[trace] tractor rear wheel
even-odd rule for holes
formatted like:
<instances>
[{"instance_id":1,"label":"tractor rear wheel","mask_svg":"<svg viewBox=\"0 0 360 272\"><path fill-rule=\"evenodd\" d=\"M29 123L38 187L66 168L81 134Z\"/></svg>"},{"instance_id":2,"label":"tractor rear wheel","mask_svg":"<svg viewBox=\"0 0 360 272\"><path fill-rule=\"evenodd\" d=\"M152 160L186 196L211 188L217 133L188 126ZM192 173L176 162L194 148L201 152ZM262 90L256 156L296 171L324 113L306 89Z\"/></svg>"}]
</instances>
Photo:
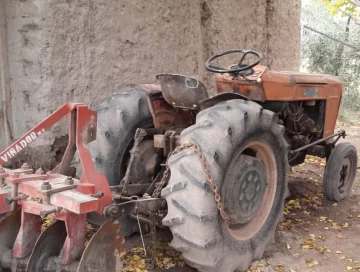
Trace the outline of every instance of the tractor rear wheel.
<instances>
[{"instance_id":1,"label":"tractor rear wheel","mask_svg":"<svg viewBox=\"0 0 360 272\"><path fill-rule=\"evenodd\" d=\"M137 128L141 128L152 127L153 122L147 101L147 96L144 91L137 89L124 90L105 99L99 105L94 108L98 115L97 134L97 139L89 144L89 148L92 156L95 161L95 167L98 172L105 175L110 185L118 185L125 173L128 159L130 155L129 152L132 147L134 136Z\"/></svg>"},{"instance_id":2,"label":"tractor rear wheel","mask_svg":"<svg viewBox=\"0 0 360 272\"><path fill-rule=\"evenodd\" d=\"M106 98L97 106L92 109L98 113L97 130L97 136L95 141L89 143L89 149L94 162L96 171L105 175L110 185L118 185L125 174L127 165L130 155L130 150L132 147L135 134L137 128L147 128L153 126L152 116L149 109L147 99L147 94L143 90L134 88L123 90ZM121 232L122 236L127 236L136 231L138 225L136 221L126 216L119 219L122 225ZM105 218L95 213L90 213L87 220L94 225L99 226L105 222ZM77 169L77 177L81 176L82 171L81 166L77 163L75 165ZM133 183L139 181L132 179ZM146 140L142 143L146 144Z\"/></svg>"},{"instance_id":3,"label":"tractor rear wheel","mask_svg":"<svg viewBox=\"0 0 360 272\"><path fill-rule=\"evenodd\" d=\"M349 194L353 186L357 169L357 152L355 146L349 143L338 143L332 151L326 165L323 182L324 194L327 199L331 201L340 201L346 198Z\"/></svg>"},{"instance_id":4,"label":"tractor rear wheel","mask_svg":"<svg viewBox=\"0 0 360 272\"><path fill-rule=\"evenodd\" d=\"M201 271L211 272L220 271L224 272L245 271L250 265L252 261L261 258L267 245L273 237L276 227L283 213L284 200L287 193L287 178L289 169L287 155L289 146L284 138L284 128L278 124L274 113L263 109L255 102L239 100L230 100L216 105L199 113L195 124L182 132L181 137L182 143L191 142L199 146L206 161L207 166L218 188L225 211L230 219L230 226L226 225L220 214L215 201L213 192L207 181L204 169L193 147L184 150L170 157L168 162L171 172L171 176L168 185L162 191L162 196L166 199L168 207L168 214L163 220L163 224L170 227L173 234L172 247L181 252L187 263Z\"/></svg>"}]
</instances>

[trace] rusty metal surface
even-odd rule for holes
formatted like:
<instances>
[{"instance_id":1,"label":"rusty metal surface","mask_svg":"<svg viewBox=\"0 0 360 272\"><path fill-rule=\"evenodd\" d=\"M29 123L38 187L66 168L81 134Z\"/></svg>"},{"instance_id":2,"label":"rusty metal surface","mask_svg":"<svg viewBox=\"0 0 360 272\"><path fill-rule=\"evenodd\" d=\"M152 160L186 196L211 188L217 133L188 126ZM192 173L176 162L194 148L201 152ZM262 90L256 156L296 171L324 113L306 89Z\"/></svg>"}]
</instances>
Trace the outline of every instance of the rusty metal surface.
<instances>
[{"instance_id":1,"label":"rusty metal surface","mask_svg":"<svg viewBox=\"0 0 360 272\"><path fill-rule=\"evenodd\" d=\"M231 80L224 77L217 77L216 84L218 94L219 93L237 93L243 95L251 100L264 102L266 100L266 96L262 84L256 81L252 81L245 78L239 76Z\"/></svg>"},{"instance_id":2,"label":"rusty metal surface","mask_svg":"<svg viewBox=\"0 0 360 272\"><path fill-rule=\"evenodd\" d=\"M78 150L80 160L83 171L78 188L79 191L84 194L92 194L100 192L104 192L104 196L98 200L98 207L97 212L101 215L103 208L110 204L112 201L111 192L107 180L105 176L96 172L87 144L95 139L96 136L89 128L93 122L96 122L95 112L90 110L85 106L78 106L77 109L76 145Z\"/></svg>"},{"instance_id":3,"label":"rusty metal surface","mask_svg":"<svg viewBox=\"0 0 360 272\"><path fill-rule=\"evenodd\" d=\"M12 271L76 271L77 263L83 253L86 231L86 216L88 212L94 212L102 213L103 208L112 202L112 197L110 189L105 176L96 173L87 144L96 138L96 112L88 109L84 104L66 104L0 154L0 165L9 160L24 147L65 116L70 113L70 140L61 164L53 171L45 174L41 169L35 173L25 163L20 170L8 170L1 168L0 175L1 182L0 199L5 200L14 208L19 207L22 211L12 212L0 220L0 258L1 266ZM70 167L69 163L74 155L76 148L78 149L81 163L83 168L83 174L79 180L61 174L67 174ZM42 220L44 216L58 220L41 234ZM0 213L10 210L8 206L0 205Z\"/></svg>"},{"instance_id":4,"label":"rusty metal surface","mask_svg":"<svg viewBox=\"0 0 360 272\"><path fill-rule=\"evenodd\" d=\"M111 203L111 192L104 175L96 173L87 144L96 138L96 127L97 117L96 112L89 110L87 106L82 104L65 104L46 119L31 130L4 151L0 153L0 166L4 163L8 161L25 147L37 138L46 130L70 113L69 142L61 164L57 167L56 171L63 173L69 172L69 163L77 148L79 152L80 161L83 169L83 174L77 187L78 191L84 194L95 194L101 192L105 195L97 200L97 212L101 214L103 208ZM43 174L39 177L36 173L34 176L30 175L24 176L11 176L7 177L6 182L11 183L22 183L26 181L31 181L43 179L48 179L47 175ZM14 192L10 197L16 197L18 192ZM23 169L22 171L33 171L31 170Z\"/></svg>"},{"instance_id":5,"label":"rusty metal surface","mask_svg":"<svg viewBox=\"0 0 360 272\"><path fill-rule=\"evenodd\" d=\"M57 221L52 224L43 231L37 241L30 257L26 271L29 272L34 272L45 271L45 267L48 267L48 262L50 257L58 256L61 251L67 235L66 230L65 223L62 221Z\"/></svg>"},{"instance_id":6,"label":"rusty metal surface","mask_svg":"<svg viewBox=\"0 0 360 272\"><path fill-rule=\"evenodd\" d=\"M81 258L77 271L80 272L95 272L99 271L116 272L122 271L123 265L120 259L121 252L125 249L124 244L124 238L119 235L120 231L120 224L117 222L113 222L109 220L104 223L91 239L84 252Z\"/></svg>"},{"instance_id":7,"label":"rusty metal surface","mask_svg":"<svg viewBox=\"0 0 360 272\"><path fill-rule=\"evenodd\" d=\"M26 163L19 169L14 169L12 170L0 167L0 214L3 214L11 210L15 210L17 201L12 201L9 204L8 200L15 200L17 196L17 186L15 185L9 184L9 180L18 179L22 179L32 175L34 169L29 169Z\"/></svg>"},{"instance_id":8,"label":"rusty metal surface","mask_svg":"<svg viewBox=\"0 0 360 272\"><path fill-rule=\"evenodd\" d=\"M162 93L158 92L159 93L153 93L148 96L148 100L150 110L153 118L154 126L156 128L182 127L186 127L190 126L195 123L195 114L191 111L183 111L178 108L175 108L167 102L165 100Z\"/></svg>"},{"instance_id":9,"label":"rusty metal surface","mask_svg":"<svg viewBox=\"0 0 360 272\"><path fill-rule=\"evenodd\" d=\"M323 137L326 137L334 133L337 118L344 86L340 78L328 75L324 75L300 73L271 71L265 66L257 65L254 69L254 74L247 76L236 76L229 74L220 74L216 76L217 93L230 92L240 93L252 100L264 102L267 101L301 101L326 100L325 120Z\"/></svg>"},{"instance_id":10,"label":"rusty metal surface","mask_svg":"<svg viewBox=\"0 0 360 272\"><path fill-rule=\"evenodd\" d=\"M11 190L10 188L11 187L6 185L1 188L0 189L0 215L3 214L4 214L10 211L10 205L6 203L6 198L8 198Z\"/></svg>"},{"instance_id":11,"label":"rusty metal surface","mask_svg":"<svg viewBox=\"0 0 360 272\"><path fill-rule=\"evenodd\" d=\"M140 144L144 139L147 134L146 130L142 129L143 128L138 128L135 133L133 146L130 152L131 155L126 169L125 175L120 183L121 185L122 183L123 187L122 194L126 195L128 192L127 188L131 178L131 169L133 166L135 160L139 155L139 146Z\"/></svg>"},{"instance_id":12,"label":"rusty metal surface","mask_svg":"<svg viewBox=\"0 0 360 272\"><path fill-rule=\"evenodd\" d=\"M48 129L72 111L78 106L83 104L69 103L64 105L32 129L26 133L7 148L4 151L0 152L0 166L12 159L13 157L41 135Z\"/></svg>"},{"instance_id":13,"label":"rusty metal surface","mask_svg":"<svg viewBox=\"0 0 360 272\"><path fill-rule=\"evenodd\" d=\"M171 106L189 109L197 109L201 100L208 98L208 94L205 86L197 79L181 75L173 74L163 74L156 76L160 83L164 98Z\"/></svg>"},{"instance_id":14,"label":"rusty metal surface","mask_svg":"<svg viewBox=\"0 0 360 272\"><path fill-rule=\"evenodd\" d=\"M22 211L21 216L21 226L18 233L16 240L13 246L13 256L17 258L22 258L26 257L30 255L38 237L39 237L41 232L42 220L40 216L28 213Z\"/></svg>"},{"instance_id":15,"label":"rusty metal surface","mask_svg":"<svg viewBox=\"0 0 360 272\"><path fill-rule=\"evenodd\" d=\"M10 212L6 215L0 220L0 272L2 269L11 268L12 251L13 245L15 241L20 228L21 222L21 210L19 209L16 211Z\"/></svg>"},{"instance_id":16,"label":"rusty metal surface","mask_svg":"<svg viewBox=\"0 0 360 272\"><path fill-rule=\"evenodd\" d=\"M86 215L77 215L70 213L65 217L65 224L67 232L67 236L60 255L59 257L61 264L65 265L69 264L74 261L80 257L83 251L86 238Z\"/></svg>"},{"instance_id":17,"label":"rusty metal surface","mask_svg":"<svg viewBox=\"0 0 360 272\"><path fill-rule=\"evenodd\" d=\"M0 220L0 248L12 248L20 228L21 222L21 211L20 209L16 210L18 211L10 212L6 215Z\"/></svg>"},{"instance_id":18,"label":"rusty metal surface","mask_svg":"<svg viewBox=\"0 0 360 272\"><path fill-rule=\"evenodd\" d=\"M346 134L345 130L340 130L340 131L332 135L330 135L328 136L313 142L309 144L303 146L295 150L291 150L290 153L291 154L297 153L302 151L308 149L308 148L313 146L327 141L332 138L339 137L331 144L335 145L338 140L342 137L345 138Z\"/></svg>"},{"instance_id":19,"label":"rusty metal surface","mask_svg":"<svg viewBox=\"0 0 360 272\"><path fill-rule=\"evenodd\" d=\"M245 100L249 100L248 97L245 96L237 93L229 93L225 92L227 93L221 93L214 96L210 98L200 101L200 110L205 110L203 109L209 108L221 102L230 100L239 99Z\"/></svg>"},{"instance_id":20,"label":"rusty metal surface","mask_svg":"<svg viewBox=\"0 0 360 272\"><path fill-rule=\"evenodd\" d=\"M73 158L76 152L76 140L75 142L76 136L76 121L77 115L76 111L72 111L69 117L69 135L68 144L64 154L62 160L59 165L56 166L52 171L52 173L57 173L69 176L71 175L71 169L70 169Z\"/></svg>"},{"instance_id":21,"label":"rusty metal surface","mask_svg":"<svg viewBox=\"0 0 360 272\"><path fill-rule=\"evenodd\" d=\"M79 216L72 214L67 214L64 221L59 220L52 224L42 232L33 248L26 272L27 271L31 272L40 271L73 271L74 264L81 256L85 244L86 226L86 219L85 215Z\"/></svg>"}]
</instances>

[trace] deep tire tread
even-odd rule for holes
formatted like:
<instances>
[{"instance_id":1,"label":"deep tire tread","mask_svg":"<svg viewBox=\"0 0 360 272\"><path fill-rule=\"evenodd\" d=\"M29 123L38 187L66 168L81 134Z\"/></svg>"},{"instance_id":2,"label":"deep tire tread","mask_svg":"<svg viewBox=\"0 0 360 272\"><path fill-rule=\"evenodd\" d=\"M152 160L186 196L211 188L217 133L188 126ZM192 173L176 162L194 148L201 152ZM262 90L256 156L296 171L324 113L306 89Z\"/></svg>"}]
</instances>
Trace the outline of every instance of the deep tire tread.
<instances>
[{"instance_id":1,"label":"deep tire tread","mask_svg":"<svg viewBox=\"0 0 360 272\"><path fill-rule=\"evenodd\" d=\"M274 234L276 226L282 215L283 202L274 220L275 224L259 238L253 239L238 252L231 251L220 238L222 234L217 226L219 215L213 194L205 178L205 174L199 170L199 161L196 154L189 148L169 158L169 163L171 174L168 187L180 181L188 183L184 189L165 196L168 204L169 214L164 220L178 216L185 218L181 223L170 226L174 236L171 246L182 252L186 262L203 272L219 271L224 272L245 271L253 260L262 256L266 246ZM284 151L287 143L283 136L284 131L282 127L278 125L274 113L263 109L260 105L252 101L232 100L218 104L199 113L196 119L197 124L211 120L211 126L195 125L184 130L181 136L181 143L189 141L197 144L203 152L214 179L218 186L221 179L223 170L227 163L226 159L238 143L242 141L245 136L250 134L260 127L276 135L284 154L282 162L285 174L284 185L287 191L287 152ZM214 237L214 240L201 240L201 237ZM215 214L201 211L208 211L211 206ZM286 192L280 197L284 202ZM192 233L196 233L196 237L188 237ZM195 199L201 197L201 202ZM247 111L247 117L244 116Z\"/></svg>"},{"instance_id":2,"label":"deep tire tread","mask_svg":"<svg viewBox=\"0 0 360 272\"><path fill-rule=\"evenodd\" d=\"M125 89L106 98L97 106L93 108L97 113L98 118L97 123L97 139L89 144L89 150L93 159L96 171L105 175L110 185L117 185L120 181L124 174L119 165L126 165L121 159L124 155L134 136L137 128L152 125L152 118L147 101L147 95L145 91L137 88ZM137 222L129 217L125 216L120 219L122 225L121 234L125 236L132 234L137 227ZM103 223L99 217L90 214L88 218L89 222L95 225L99 225ZM77 155L74 160L73 164L77 169L77 176L81 176L82 170Z\"/></svg>"},{"instance_id":3,"label":"deep tire tread","mask_svg":"<svg viewBox=\"0 0 360 272\"><path fill-rule=\"evenodd\" d=\"M215 220L217 216L217 214L215 213L207 213L201 210L202 211L197 211L193 210L193 208L191 204L179 202L181 201L174 198L171 199L172 204L180 210L186 215L192 218L197 221L202 222L210 222Z\"/></svg>"},{"instance_id":4,"label":"deep tire tread","mask_svg":"<svg viewBox=\"0 0 360 272\"><path fill-rule=\"evenodd\" d=\"M332 151L326 165L323 182L323 186L324 194L327 199L331 201L340 201L346 198L351 191L353 184L355 180L357 169L357 164L358 158L357 151L355 146L349 143L344 142L336 145ZM347 190L342 193L339 192L337 186L339 186L340 178L340 173L342 165L342 162L345 157L349 157L353 168L347 171L353 171L349 173L351 175L350 179L350 183L347 188Z\"/></svg>"}]
</instances>

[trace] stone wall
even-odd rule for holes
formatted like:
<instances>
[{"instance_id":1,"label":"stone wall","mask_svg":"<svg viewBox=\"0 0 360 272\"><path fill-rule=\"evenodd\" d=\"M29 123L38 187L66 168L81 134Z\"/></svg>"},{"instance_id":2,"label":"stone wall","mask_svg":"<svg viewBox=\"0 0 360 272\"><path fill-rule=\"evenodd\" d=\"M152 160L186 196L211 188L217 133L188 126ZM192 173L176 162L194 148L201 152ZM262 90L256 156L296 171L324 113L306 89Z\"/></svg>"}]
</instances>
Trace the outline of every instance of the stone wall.
<instances>
[{"instance_id":1,"label":"stone wall","mask_svg":"<svg viewBox=\"0 0 360 272\"><path fill-rule=\"evenodd\" d=\"M17 138L56 109L65 102L81 102L95 105L104 97L123 87L145 82L153 82L156 74L165 72L182 73L195 76L204 81L212 94L213 76L204 70L204 62L210 55L230 48L243 48L259 50L265 57L263 64L268 63L273 69L290 70L298 70L300 50L300 0L256 0L250 1L240 0L57 0L0 0L6 5L6 37L8 60L7 69L10 81L12 113L12 137ZM51 161L62 144L67 127L62 122L33 145L38 147L36 152L38 164Z\"/></svg>"}]
</instances>

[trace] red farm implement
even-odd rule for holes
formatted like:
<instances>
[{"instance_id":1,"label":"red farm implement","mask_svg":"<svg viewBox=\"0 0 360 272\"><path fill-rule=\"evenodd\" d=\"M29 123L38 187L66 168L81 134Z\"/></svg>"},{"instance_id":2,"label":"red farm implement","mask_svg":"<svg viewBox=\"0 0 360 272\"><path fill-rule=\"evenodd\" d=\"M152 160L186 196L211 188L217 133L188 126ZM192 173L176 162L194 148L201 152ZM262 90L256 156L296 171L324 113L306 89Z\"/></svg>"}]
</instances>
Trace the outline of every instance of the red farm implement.
<instances>
[{"instance_id":1,"label":"red farm implement","mask_svg":"<svg viewBox=\"0 0 360 272\"><path fill-rule=\"evenodd\" d=\"M6 214L0 222L0 271L29 271L121 271L119 255L123 248L123 240L119 235L120 225L109 221L103 224L87 245L85 251L87 221L86 217L89 212L96 212L102 214L103 209L112 202L111 190L104 175L96 173L86 144L96 139L97 113L88 109L84 104L66 104L49 117L19 139L8 148L0 154L0 165L4 164L63 117L69 114L69 142L61 163L51 172L45 173L41 168L34 172L26 163L19 169L11 170L0 168L0 214ZM77 149L83 169L83 173L79 180L72 177L70 165ZM42 232L43 217L54 218L54 222Z\"/></svg>"}]
</instances>

